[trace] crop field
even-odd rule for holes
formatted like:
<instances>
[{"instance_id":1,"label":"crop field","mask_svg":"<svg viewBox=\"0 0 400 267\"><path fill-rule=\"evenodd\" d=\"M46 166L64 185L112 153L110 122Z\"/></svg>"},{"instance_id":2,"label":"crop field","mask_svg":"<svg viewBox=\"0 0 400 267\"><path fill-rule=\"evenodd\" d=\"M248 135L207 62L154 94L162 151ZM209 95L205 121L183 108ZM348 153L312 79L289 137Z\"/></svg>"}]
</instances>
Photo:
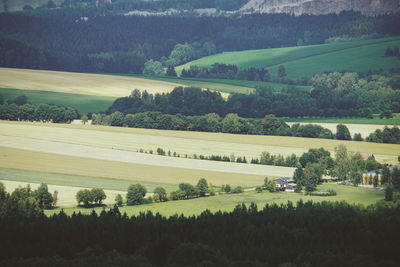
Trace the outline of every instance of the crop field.
<instances>
[{"instance_id":1,"label":"crop field","mask_svg":"<svg viewBox=\"0 0 400 267\"><path fill-rule=\"evenodd\" d=\"M115 97L98 96L88 95L83 95L62 93L47 91L28 90L24 90L10 89L0 88L0 93L5 100L12 100L21 95L24 95L28 97L28 101L33 104L36 105L44 103L64 106L76 108L81 114L86 114L90 112L104 112L115 101Z\"/></svg>"},{"instance_id":2,"label":"crop field","mask_svg":"<svg viewBox=\"0 0 400 267\"><path fill-rule=\"evenodd\" d=\"M0 88L9 88L14 89L47 91L74 94L99 96L120 97L129 96L133 89L146 90L150 93L165 93L170 91L177 86L183 86L180 84L131 77L108 75L90 74L66 72L6 68L0 68Z\"/></svg>"},{"instance_id":3,"label":"crop field","mask_svg":"<svg viewBox=\"0 0 400 267\"><path fill-rule=\"evenodd\" d=\"M239 194L217 195L213 197L200 198L188 200L177 201L173 201L136 206L126 206L119 208L122 213L126 212L129 216L133 215L137 215L141 212L150 211L154 213L159 213L165 216L171 216L175 214L183 214L187 216L198 215L208 208L211 212L222 211L232 211L237 204L246 203L244 204L256 203L260 210L267 204L280 204L289 201L296 202L301 199L304 201L312 200L313 201L346 201L350 203L369 205L383 199L384 195L383 191L373 189L356 187L333 184L324 184L317 187L321 190L332 189L337 192L337 196L324 197L310 196L294 193L270 193L265 191L261 193L256 193L252 191ZM63 210L68 214L79 211L85 214L91 213L93 209L86 209L71 207ZM59 212L59 210L50 210L45 213L49 215ZM102 209L94 209L99 213Z\"/></svg>"},{"instance_id":4,"label":"crop field","mask_svg":"<svg viewBox=\"0 0 400 267\"><path fill-rule=\"evenodd\" d=\"M388 47L396 47L400 46L400 37L388 38L329 44L316 45L292 47L255 50L249 50L237 52L227 52L202 58L183 65L177 68L178 72L184 68L188 69L191 65L195 65L203 67L212 65L214 63L234 64L242 68L256 67L259 68L267 68L271 74L276 75L279 65L285 65L287 75L291 78L309 77L315 74L322 73L328 71L357 71L362 72L370 70L396 68L400 67L400 61L395 58L388 58L382 57Z\"/></svg>"},{"instance_id":5,"label":"crop field","mask_svg":"<svg viewBox=\"0 0 400 267\"><path fill-rule=\"evenodd\" d=\"M344 125L346 125L350 132L352 136L356 133L360 133L362 136L364 138L374 132L378 129L384 129L384 127L389 126L387 127L392 127L395 125L386 125L366 124L352 124L344 123ZM336 123L326 123L312 122L312 124L320 125L321 126L330 130L334 133L336 133L337 129L336 128L338 124ZM296 123L305 124L309 124L309 122L296 122ZM291 126L291 125L295 124L295 122L288 122L287 124Z\"/></svg>"},{"instance_id":6,"label":"crop field","mask_svg":"<svg viewBox=\"0 0 400 267\"><path fill-rule=\"evenodd\" d=\"M331 123L340 124L338 123L347 124L358 124L381 125L400 125L400 116L398 115L397 115L392 118L388 119L384 118L384 119L379 118L379 116L375 116L371 119L365 118L282 118L287 122L310 123Z\"/></svg>"},{"instance_id":7,"label":"crop field","mask_svg":"<svg viewBox=\"0 0 400 267\"><path fill-rule=\"evenodd\" d=\"M269 82L253 81L239 80L217 79L195 78L169 77L165 76L161 77L156 77L137 75L131 75L134 77L170 82L182 84L194 87L207 88L211 90L218 91L226 93L236 93L249 94L254 92L254 89L259 87L264 88L271 88L278 91L287 88L295 88L301 90L310 90L311 87L307 86L301 86L295 85L291 86L283 84Z\"/></svg>"}]
</instances>

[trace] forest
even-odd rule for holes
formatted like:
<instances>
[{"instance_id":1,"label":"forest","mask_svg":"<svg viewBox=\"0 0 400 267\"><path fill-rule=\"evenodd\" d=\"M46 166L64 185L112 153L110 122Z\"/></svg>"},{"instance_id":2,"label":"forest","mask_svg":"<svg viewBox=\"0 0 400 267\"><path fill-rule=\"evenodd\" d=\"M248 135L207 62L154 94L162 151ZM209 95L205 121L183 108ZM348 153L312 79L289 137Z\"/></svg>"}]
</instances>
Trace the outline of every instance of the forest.
<instances>
[{"instance_id":1,"label":"forest","mask_svg":"<svg viewBox=\"0 0 400 267\"><path fill-rule=\"evenodd\" d=\"M142 73L145 62L153 59L168 64L175 60L173 51L176 45L189 45L192 51L180 63L217 52L276 47L296 46L300 39L303 45L324 43L326 39L336 36L358 37L365 35L372 35L376 37L400 35L400 30L396 26L400 20L400 15L396 14L374 17L366 17L354 12L346 12L324 16L293 16L280 14L264 15L249 15L238 17L220 16L216 17L176 15L168 16L127 16L98 14L99 10L75 8L63 8L54 10L43 9L0 14L0 66L88 72Z\"/></svg>"},{"instance_id":2,"label":"forest","mask_svg":"<svg viewBox=\"0 0 400 267\"><path fill-rule=\"evenodd\" d=\"M108 210L104 210L99 214L83 215L78 212L69 217L62 211L50 217L45 216L42 209L35 200L20 194L7 194L0 183L0 233L2 238L0 260L0 266L133 266L236 266L371 266L396 266L400 259L398 223L400 219L400 207L399 202L378 203L371 206L352 205L345 202L302 202L282 204L268 204L259 208L254 204L246 205L240 204L231 212L217 212L213 214L207 210L198 216L186 217L177 215L167 218L149 212L131 217L120 213L117 206Z\"/></svg>"}]
</instances>

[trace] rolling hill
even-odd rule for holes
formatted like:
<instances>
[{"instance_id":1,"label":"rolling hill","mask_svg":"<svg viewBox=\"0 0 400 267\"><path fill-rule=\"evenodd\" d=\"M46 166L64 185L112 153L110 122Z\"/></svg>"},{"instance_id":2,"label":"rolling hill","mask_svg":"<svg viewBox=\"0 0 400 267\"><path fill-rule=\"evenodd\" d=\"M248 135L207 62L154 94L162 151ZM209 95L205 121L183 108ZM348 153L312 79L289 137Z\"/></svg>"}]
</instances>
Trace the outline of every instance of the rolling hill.
<instances>
[{"instance_id":1,"label":"rolling hill","mask_svg":"<svg viewBox=\"0 0 400 267\"><path fill-rule=\"evenodd\" d=\"M285 65L287 75L291 78L309 77L319 73L335 71L349 71L364 72L369 70L399 68L400 66L400 60L393 58L388 58L382 57L388 47L400 47L400 37L387 38L327 44L291 47L267 49L255 50L248 50L236 52L227 52L206 57L190 62L178 67L177 70L187 69L192 65L196 65L202 67L210 66L214 63L234 64L243 69L252 67L268 69L272 75L276 75L277 70L280 65Z\"/></svg>"}]
</instances>

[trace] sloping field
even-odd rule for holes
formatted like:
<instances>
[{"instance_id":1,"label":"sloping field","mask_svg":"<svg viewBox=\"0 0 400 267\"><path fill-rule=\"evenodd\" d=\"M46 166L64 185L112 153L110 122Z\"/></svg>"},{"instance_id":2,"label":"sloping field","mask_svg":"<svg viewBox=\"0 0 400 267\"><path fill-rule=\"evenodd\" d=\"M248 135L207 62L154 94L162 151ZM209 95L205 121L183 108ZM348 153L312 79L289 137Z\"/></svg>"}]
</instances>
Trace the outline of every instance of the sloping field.
<instances>
[{"instance_id":1,"label":"sloping field","mask_svg":"<svg viewBox=\"0 0 400 267\"><path fill-rule=\"evenodd\" d=\"M165 93L170 91L177 86L183 86L179 84L131 77L107 75L52 71L34 70L25 69L0 68L0 88L4 88L46 91L64 93L101 96L122 97L130 95L133 89L146 90L150 93Z\"/></svg>"},{"instance_id":2,"label":"sloping field","mask_svg":"<svg viewBox=\"0 0 400 267\"><path fill-rule=\"evenodd\" d=\"M352 136L356 133L360 133L364 139L365 138L372 133L376 131L375 130L379 129L383 130L386 126L391 127L395 126L393 125L385 125L365 124L350 124L344 123L347 127L349 129L350 133ZM319 125L330 130L334 133L336 133L337 129L337 123L314 123L313 121L312 125L313 124ZM299 124L305 125L310 123L306 122L299 122ZM291 126L292 125L296 123L292 122L288 122L287 124Z\"/></svg>"},{"instance_id":3,"label":"sloping field","mask_svg":"<svg viewBox=\"0 0 400 267\"><path fill-rule=\"evenodd\" d=\"M304 46L255 50L249 50L237 52L227 52L202 58L183 65L177 68L178 72L184 68L188 69L192 65L196 65L204 67L209 66L215 63L235 64L241 68L255 67L260 68L266 68L275 76L279 65L284 65L287 73L289 77L294 78L309 77L315 74L327 71L365 71L379 69L387 69L400 67L400 61L395 58L388 58L382 57L388 47L400 47L400 37L387 38L359 41L330 44Z\"/></svg>"},{"instance_id":4,"label":"sloping field","mask_svg":"<svg viewBox=\"0 0 400 267\"><path fill-rule=\"evenodd\" d=\"M28 90L24 90L10 89L0 88L0 93L5 100L12 100L21 95L24 95L28 97L28 101L33 104L36 105L44 103L64 106L76 108L81 114L86 114L90 112L103 112L111 106L115 99L115 97L98 96L88 95L84 95L61 93L48 91Z\"/></svg>"},{"instance_id":5,"label":"sloping field","mask_svg":"<svg viewBox=\"0 0 400 267\"><path fill-rule=\"evenodd\" d=\"M165 76L160 77L150 76L132 75L135 77L157 80L182 84L189 86L204 88L207 88L211 90L218 91L226 93L238 93L249 94L255 91L254 89L258 87L271 88L278 91L289 87L293 87L300 90L309 90L312 88L308 86L301 86L295 85L291 86L283 84L269 82L255 81L238 80L218 79L194 78L171 77Z\"/></svg>"},{"instance_id":6,"label":"sloping field","mask_svg":"<svg viewBox=\"0 0 400 267\"><path fill-rule=\"evenodd\" d=\"M367 118L283 118L285 122L310 123L328 123L341 124L339 123L346 124L356 124L379 125L400 125L400 118L399 114L394 114L394 117L388 119L386 118L382 119L378 116L376 115L372 118L371 119Z\"/></svg>"}]
</instances>

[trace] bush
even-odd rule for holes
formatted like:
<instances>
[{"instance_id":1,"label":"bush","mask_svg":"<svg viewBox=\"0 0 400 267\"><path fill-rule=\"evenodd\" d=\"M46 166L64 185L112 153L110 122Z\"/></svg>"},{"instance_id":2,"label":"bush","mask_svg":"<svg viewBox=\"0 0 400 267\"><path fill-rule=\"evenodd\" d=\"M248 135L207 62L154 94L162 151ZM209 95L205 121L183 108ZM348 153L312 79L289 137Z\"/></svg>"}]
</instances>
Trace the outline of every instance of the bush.
<instances>
[{"instance_id":1,"label":"bush","mask_svg":"<svg viewBox=\"0 0 400 267\"><path fill-rule=\"evenodd\" d=\"M315 196L323 196L321 197L330 196L336 196L337 194L337 192L336 191L332 189L329 189L325 191L308 192L306 192L306 195Z\"/></svg>"},{"instance_id":2,"label":"bush","mask_svg":"<svg viewBox=\"0 0 400 267\"><path fill-rule=\"evenodd\" d=\"M243 188L240 186L238 186L234 188L233 189L231 193L236 194L243 193Z\"/></svg>"}]
</instances>

